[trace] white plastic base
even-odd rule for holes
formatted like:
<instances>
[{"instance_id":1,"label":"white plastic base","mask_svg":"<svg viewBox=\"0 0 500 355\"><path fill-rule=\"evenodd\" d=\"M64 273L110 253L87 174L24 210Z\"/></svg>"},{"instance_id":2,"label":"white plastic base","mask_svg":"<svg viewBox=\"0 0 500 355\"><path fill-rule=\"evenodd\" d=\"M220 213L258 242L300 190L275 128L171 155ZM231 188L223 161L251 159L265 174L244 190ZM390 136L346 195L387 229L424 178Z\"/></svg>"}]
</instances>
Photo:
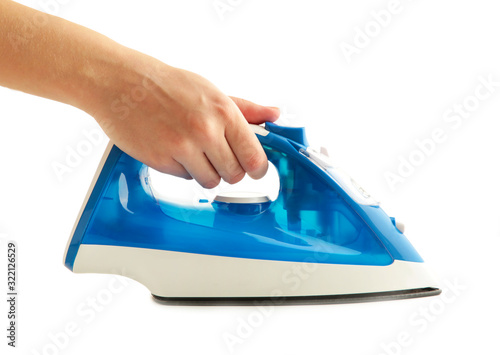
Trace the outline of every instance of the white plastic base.
<instances>
[{"instance_id":1,"label":"white plastic base","mask_svg":"<svg viewBox=\"0 0 500 355\"><path fill-rule=\"evenodd\" d=\"M340 265L331 264L290 262L227 257L128 247L93 245L80 245L73 271L77 273L100 273L124 275L145 285L154 296L175 298L182 297L194 297L198 298L213 297L252 297L341 295L384 292L425 288L438 288L437 281L424 263L397 261L387 266Z\"/></svg>"}]
</instances>

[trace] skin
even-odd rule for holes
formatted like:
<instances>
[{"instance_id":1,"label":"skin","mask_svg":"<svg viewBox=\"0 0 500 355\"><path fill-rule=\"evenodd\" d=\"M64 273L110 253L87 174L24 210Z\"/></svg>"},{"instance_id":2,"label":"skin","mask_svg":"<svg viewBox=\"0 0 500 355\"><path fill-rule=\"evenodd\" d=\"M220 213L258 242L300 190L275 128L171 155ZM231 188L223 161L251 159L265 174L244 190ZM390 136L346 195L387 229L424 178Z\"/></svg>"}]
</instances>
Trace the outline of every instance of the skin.
<instances>
[{"instance_id":1,"label":"skin","mask_svg":"<svg viewBox=\"0 0 500 355\"><path fill-rule=\"evenodd\" d=\"M43 13L11 1L0 0L0 85L74 106L93 116L111 140L126 153L156 170L188 179L195 178L204 188L212 188L218 185L221 178L230 183L237 183L247 174L255 179L261 178L267 171L268 162L264 152L248 123L260 124L266 121L275 121L279 116L279 109L260 105L238 98L227 96L206 79L194 73L170 66L156 59L121 45L98 33L60 18Z\"/></svg>"}]
</instances>

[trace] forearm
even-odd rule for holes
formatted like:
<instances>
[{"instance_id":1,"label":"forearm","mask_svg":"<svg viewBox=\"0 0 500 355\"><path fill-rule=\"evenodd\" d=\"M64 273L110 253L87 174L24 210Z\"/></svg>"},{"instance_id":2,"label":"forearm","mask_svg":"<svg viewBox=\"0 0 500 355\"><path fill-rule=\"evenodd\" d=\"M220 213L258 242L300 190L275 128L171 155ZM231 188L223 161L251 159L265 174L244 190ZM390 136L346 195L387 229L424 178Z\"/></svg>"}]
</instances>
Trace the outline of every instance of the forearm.
<instances>
[{"instance_id":1,"label":"forearm","mask_svg":"<svg viewBox=\"0 0 500 355\"><path fill-rule=\"evenodd\" d=\"M0 0L0 85L24 92L58 101L75 106L89 112L96 100L96 90L106 90L107 85L116 85L116 78L123 74L126 65L130 65L130 60L123 60L131 51L102 35L86 28L57 17L49 15L11 1Z\"/></svg>"}]
</instances>

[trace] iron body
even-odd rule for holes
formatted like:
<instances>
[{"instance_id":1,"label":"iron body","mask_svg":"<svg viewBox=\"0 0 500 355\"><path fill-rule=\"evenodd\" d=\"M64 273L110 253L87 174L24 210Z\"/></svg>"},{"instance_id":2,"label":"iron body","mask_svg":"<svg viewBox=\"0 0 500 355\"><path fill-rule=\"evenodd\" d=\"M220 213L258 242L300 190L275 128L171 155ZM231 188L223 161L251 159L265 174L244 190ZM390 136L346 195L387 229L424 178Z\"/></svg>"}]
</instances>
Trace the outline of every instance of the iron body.
<instances>
[{"instance_id":1,"label":"iron body","mask_svg":"<svg viewBox=\"0 0 500 355\"><path fill-rule=\"evenodd\" d=\"M278 198L271 200L265 196L239 195L217 196L213 201L201 200L189 206L182 206L158 197L152 189L148 167L129 156L111 143L107 148L74 227L64 255L64 264L75 273L100 273L124 275L145 285L157 300L174 304L248 304L260 300L283 304L360 302L429 296L441 293L434 276L402 232L404 227L393 218L388 217L380 207L355 181L331 164L323 152L312 150L308 145L303 128L282 127L268 122L265 127L252 126L270 161L276 167L280 182Z\"/></svg>"}]
</instances>

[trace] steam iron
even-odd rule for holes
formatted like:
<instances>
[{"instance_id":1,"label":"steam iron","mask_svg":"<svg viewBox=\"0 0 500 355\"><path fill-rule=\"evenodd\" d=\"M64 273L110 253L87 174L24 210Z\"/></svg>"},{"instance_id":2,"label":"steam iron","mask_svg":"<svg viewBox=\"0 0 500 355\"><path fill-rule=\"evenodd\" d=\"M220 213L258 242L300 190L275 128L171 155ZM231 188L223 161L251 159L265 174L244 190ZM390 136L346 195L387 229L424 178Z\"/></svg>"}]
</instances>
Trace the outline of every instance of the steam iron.
<instances>
[{"instance_id":1,"label":"steam iron","mask_svg":"<svg viewBox=\"0 0 500 355\"><path fill-rule=\"evenodd\" d=\"M182 206L157 196L152 188L148 167L123 152L111 143L107 147L68 242L64 258L65 266L75 273L100 273L124 275L141 283L149 289L155 299L171 303L196 302L231 304L247 304L259 300L272 300L275 304L300 303L345 303L410 298L437 295L441 292L433 275L404 235L402 225L386 215L376 202L352 179L330 163L326 154L309 148L303 128L287 127L267 123L263 126L251 125L270 161L277 169L280 184L278 197L272 201L267 196L229 194L216 196L212 201L200 200L190 206Z\"/></svg>"}]
</instances>

